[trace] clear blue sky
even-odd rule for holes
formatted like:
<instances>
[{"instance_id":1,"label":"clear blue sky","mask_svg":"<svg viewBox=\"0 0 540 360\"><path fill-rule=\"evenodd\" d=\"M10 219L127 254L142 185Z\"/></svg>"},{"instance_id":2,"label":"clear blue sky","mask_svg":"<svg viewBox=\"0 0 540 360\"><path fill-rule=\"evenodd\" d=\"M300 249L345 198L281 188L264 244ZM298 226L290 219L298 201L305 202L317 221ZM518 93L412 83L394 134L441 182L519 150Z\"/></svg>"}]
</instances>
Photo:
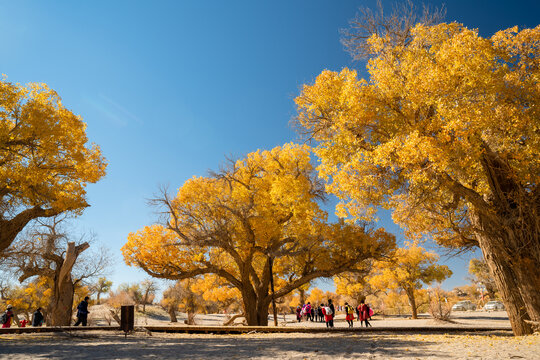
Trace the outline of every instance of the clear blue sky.
<instances>
[{"instance_id":1,"label":"clear blue sky","mask_svg":"<svg viewBox=\"0 0 540 360\"><path fill-rule=\"evenodd\" d=\"M225 155L241 156L257 149L268 149L297 138L287 124L295 114L294 99L302 84L311 82L323 69L338 70L344 67L364 68L364 64L352 62L340 43L339 30L345 28L360 6L374 6L375 1L321 0L226 1L222 0L144 1L0 1L0 70L12 83L45 82L62 96L64 104L87 122L89 139L100 145L109 165L106 178L88 188L88 199L91 206L77 222L81 228L95 232L103 243L110 248L115 258L114 272L111 277L115 284L138 281L146 276L142 272L124 265L119 249L125 243L127 234L153 222L156 218L154 211L146 205L146 200L156 193L159 185L168 184L173 191L194 175L205 175L208 169L217 169ZM488 37L497 30L514 26L535 27L539 22L540 2L532 0L498 1L452 0L447 2L447 21L459 21ZM459 258L443 259L456 274L443 285L447 289L466 283L468 256ZM400 231L385 212L379 224L396 233ZM442 1L425 1L438 7Z\"/></svg>"}]
</instances>

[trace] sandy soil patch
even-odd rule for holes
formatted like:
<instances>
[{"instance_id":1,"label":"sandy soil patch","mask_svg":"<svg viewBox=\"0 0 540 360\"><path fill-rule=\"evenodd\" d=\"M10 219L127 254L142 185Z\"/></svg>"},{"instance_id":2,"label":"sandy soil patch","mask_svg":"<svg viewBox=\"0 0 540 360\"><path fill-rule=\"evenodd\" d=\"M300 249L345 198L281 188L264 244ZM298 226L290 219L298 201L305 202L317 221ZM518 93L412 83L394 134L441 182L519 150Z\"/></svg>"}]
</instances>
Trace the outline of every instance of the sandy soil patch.
<instances>
[{"instance_id":1,"label":"sandy soil patch","mask_svg":"<svg viewBox=\"0 0 540 360\"><path fill-rule=\"evenodd\" d=\"M447 335L343 334L264 334L230 335L152 334L137 333L126 338L122 333L94 331L82 334L25 334L4 336L0 337L0 358L20 359L176 359L378 359L538 359L540 352L540 336L513 337L510 332L482 334Z\"/></svg>"}]
</instances>

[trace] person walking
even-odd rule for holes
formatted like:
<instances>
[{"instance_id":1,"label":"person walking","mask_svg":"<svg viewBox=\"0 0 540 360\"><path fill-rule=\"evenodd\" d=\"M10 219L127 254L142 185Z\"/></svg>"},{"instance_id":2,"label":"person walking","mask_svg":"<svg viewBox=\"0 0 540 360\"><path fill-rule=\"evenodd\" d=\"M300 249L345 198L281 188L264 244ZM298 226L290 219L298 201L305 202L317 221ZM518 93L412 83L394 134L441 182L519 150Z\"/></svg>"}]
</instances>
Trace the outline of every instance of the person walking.
<instances>
[{"instance_id":1,"label":"person walking","mask_svg":"<svg viewBox=\"0 0 540 360\"><path fill-rule=\"evenodd\" d=\"M306 314L306 321L312 320L311 315L312 306L311 305L309 301L305 306L305 308L304 310Z\"/></svg>"},{"instance_id":2,"label":"person walking","mask_svg":"<svg viewBox=\"0 0 540 360\"><path fill-rule=\"evenodd\" d=\"M331 299L328 299L328 307L330 308L332 316L330 320L330 327L333 328L334 326L333 320L336 314L334 305Z\"/></svg>"},{"instance_id":3,"label":"person walking","mask_svg":"<svg viewBox=\"0 0 540 360\"><path fill-rule=\"evenodd\" d=\"M332 327L331 324L331 323L333 319L333 315L332 311L329 306L325 306L324 304L321 304L322 311L325 319L326 327L328 328Z\"/></svg>"},{"instance_id":4,"label":"person walking","mask_svg":"<svg viewBox=\"0 0 540 360\"><path fill-rule=\"evenodd\" d=\"M365 322L365 326L368 327L368 326L371 327L373 326L369 323L368 318L370 318L370 309L368 305L362 300L359 306L360 316L361 325L362 327L362 322Z\"/></svg>"},{"instance_id":5,"label":"person walking","mask_svg":"<svg viewBox=\"0 0 540 360\"><path fill-rule=\"evenodd\" d=\"M296 309L296 313L297 321L300 322L301 322L301 312L302 310L299 304Z\"/></svg>"},{"instance_id":6,"label":"person walking","mask_svg":"<svg viewBox=\"0 0 540 360\"><path fill-rule=\"evenodd\" d=\"M87 295L82 302L77 306L77 317L78 319L74 326L77 326L82 323L82 326L87 326L87 317L89 313L88 308L88 302L89 298Z\"/></svg>"},{"instance_id":7,"label":"person walking","mask_svg":"<svg viewBox=\"0 0 540 360\"><path fill-rule=\"evenodd\" d=\"M322 309L322 304L318 306L317 311L318 318L318 322L324 322L324 315Z\"/></svg>"},{"instance_id":8,"label":"person walking","mask_svg":"<svg viewBox=\"0 0 540 360\"><path fill-rule=\"evenodd\" d=\"M12 305L10 304L8 304L5 311L1 316L2 328L10 328L12 323L12 319L14 318L14 313L12 309Z\"/></svg>"},{"instance_id":9,"label":"person walking","mask_svg":"<svg viewBox=\"0 0 540 360\"><path fill-rule=\"evenodd\" d=\"M36 311L34 312L32 320L32 326L35 327L41 327L43 324L44 317L42 313L41 312L41 307L38 307Z\"/></svg>"},{"instance_id":10,"label":"person walking","mask_svg":"<svg viewBox=\"0 0 540 360\"><path fill-rule=\"evenodd\" d=\"M349 325L349 328L352 328L353 326L354 314L354 310L352 306L351 306L347 303L345 303L346 320Z\"/></svg>"}]
</instances>

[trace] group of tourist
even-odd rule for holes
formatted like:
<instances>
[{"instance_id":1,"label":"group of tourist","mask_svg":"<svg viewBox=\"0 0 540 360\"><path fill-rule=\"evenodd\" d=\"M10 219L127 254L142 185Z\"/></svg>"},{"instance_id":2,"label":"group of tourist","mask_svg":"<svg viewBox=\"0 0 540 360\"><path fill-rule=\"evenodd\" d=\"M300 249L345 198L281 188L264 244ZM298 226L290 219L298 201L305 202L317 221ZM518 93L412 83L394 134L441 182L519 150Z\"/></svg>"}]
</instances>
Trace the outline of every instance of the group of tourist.
<instances>
[{"instance_id":1,"label":"group of tourist","mask_svg":"<svg viewBox=\"0 0 540 360\"><path fill-rule=\"evenodd\" d=\"M305 318L305 321L320 322L325 322L327 327L331 328L335 326L333 321L336 313L336 309L331 299L328 300L327 304L322 303L317 306L312 306L309 301L301 306L299 304L296 309L296 313L297 321L300 322ZM338 310L345 312L348 325L352 328L355 317L354 315L356 311L356 319L360 322L360 326L363 326L364 322L366 327L372 326L368 320L370 320L373 313L368 304L367 305L363 299L356 308L346 302L344 306L340 306Z\"/></svg>"},{"instance_id":2,"label":"group of tourist","mask_svg":"<svg viewBox=\"0 0 540 360\"><path fill-rule=\"evenodd\" d=\"M15 320L18 323L20 327L26 327L26 324L31 322L25 320L19 321L14 319L16 316L13 310L13 305L8 304L5 311L0 318L0 324L2 324L2 328L10 328ZM88 308L88 302L89 298L87 295L84 299L77 307L77 322L73 325L77 327L80 323L83 326L87 326L87 317L89 313ZM44 316L42 312L42 308L39 306L33 314L31 324L34 327L39 327L43 325L44 321Z\"/></svg>"}]
</instances>

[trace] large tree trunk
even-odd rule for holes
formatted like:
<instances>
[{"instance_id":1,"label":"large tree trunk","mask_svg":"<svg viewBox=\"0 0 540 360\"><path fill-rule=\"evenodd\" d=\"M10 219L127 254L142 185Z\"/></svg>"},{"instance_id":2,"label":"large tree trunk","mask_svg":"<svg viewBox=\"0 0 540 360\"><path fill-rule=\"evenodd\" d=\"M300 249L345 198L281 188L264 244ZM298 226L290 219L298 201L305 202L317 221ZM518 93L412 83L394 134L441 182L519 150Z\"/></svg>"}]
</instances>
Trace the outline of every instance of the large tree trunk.
<instances>
[{"instance_id":1,"label":"large tree trunk","mask_svg":"<svg viewBox=\"0 0 540 360\"><path fill-rule=\"evenodd\" d=\"M71 272L76 260L80 253L89 247L88 243L84 243L76 247L74 242L69 242L63 264L56 272L54 280L54 294L51 303L49 320L51 326L69 326L71 323L74 289L74 285L71 276Z\"/></svg>"},{"instance_id":2,"label":"large tree trunk","mask_svg":"<svg viewBox=\"0 0 540 360\"><path fill-rule=\"evenodd\" d=\"M416 299L415 298L414 289L410 288L406 288L405 291L407 295L411 308L412 315L412 319L416 319L418 318L417 311Z\"/></svg>"},{"instance_id":3,"label":"large tree trunk","mask_svg":"<svg viewBox=\"0 0 540 360\"><path fill-rule=\"evenodd\" d=\"M72 316L72 311L74 292L74 286L70 276L69 279L65 279L61 283L57 284L55 278L54 295L50 307L50 326L66 326L70 325Z\"/></svg>"},{"instance_id":4,"label":"large tree trunk","mask_svg":"<svg viewBox=\"0 0 540 360\"><path fill-rule=\"evenodd\" d=\"M243 289L242 292L244 313L246 318L246 321L249 326L268 326L268 314L269 308L271 301L271 296L259 296L251 289Z\"/></svg>"},{"instance_id":5,"label":"large tree trunk","mask_svg":"<svg viewBox=\"0 0 540 360\"><path fill-rule=\"evenodd\" d=\"M298 289L299 295L299 299L301 307L304 303L305 304L306 299L305 298L305 290L303 289Z\"/></svg>"},{"instance_id":6,"label":"large tree trunk","mask_svg":"<svg viewBox=\"0 0 540 360\"><path fill-rule=\"evenodd\" d=\"M482 163L492 195L484 200L489 204L489 208L479 209L471 211L471 221L474 225L477 239L506 307L515 335L531 334L533 330L527 321L540 322L540 196L539 189L527 189L517 180L514 172L509 162L490 149L488 145L484 144L484 155L482 159Z\"/></svg>"},{"instance_id":7,"label":"large tree trunk","mask_svg":"<svg viewBox=\"0 0 540 360\"><path fill-rule=\"evenodd\" d=\"M530 304L527 306L521 289L529 287L531 282L536 284L536 296L539 296L539 286L538 279L534 279L534 272L530 273L529 278L524 278L522 274L518 274L520 261L519 254L510 255L501 244L509 245L508 241L504 237L502 230L498 225L496 229L487 229L489 222L476 216L475 221L478 228L486 231L481 231L476 234L478 241L486 262L494 279L498 290L505 305L512 328L515 335L520 336L534 333L533 329L526 321L532 319L529 312ZM494 238L494 235L498 229L499 238Z\"/></svg>"}]
</instances>

